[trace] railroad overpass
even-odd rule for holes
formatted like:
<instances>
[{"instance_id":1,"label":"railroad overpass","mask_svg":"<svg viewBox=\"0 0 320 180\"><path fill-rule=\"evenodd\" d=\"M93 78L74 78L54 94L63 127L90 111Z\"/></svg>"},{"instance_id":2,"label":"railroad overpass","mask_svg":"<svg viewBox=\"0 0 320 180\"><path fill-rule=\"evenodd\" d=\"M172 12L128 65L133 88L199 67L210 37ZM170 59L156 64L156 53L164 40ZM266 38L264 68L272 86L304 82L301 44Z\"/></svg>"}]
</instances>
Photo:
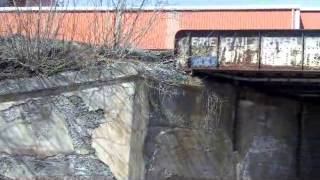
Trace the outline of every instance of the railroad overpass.
<instances>
[{"instance_id":1,"label":"railroad overpass","mask_svg":"<svg viewBox=\"0 0 320 180\"><path fill-rule=\"evenodd\" d=\"M276 90L283 93L297 95L301 97L320 97L320 31L314 30L264 30L213 31L203 31L185 30L177 33L175 39L175 52L178 66L194 73L200 73L216 77L221 77L251 84L272 90Z\"/></svg>"}]
</instances>

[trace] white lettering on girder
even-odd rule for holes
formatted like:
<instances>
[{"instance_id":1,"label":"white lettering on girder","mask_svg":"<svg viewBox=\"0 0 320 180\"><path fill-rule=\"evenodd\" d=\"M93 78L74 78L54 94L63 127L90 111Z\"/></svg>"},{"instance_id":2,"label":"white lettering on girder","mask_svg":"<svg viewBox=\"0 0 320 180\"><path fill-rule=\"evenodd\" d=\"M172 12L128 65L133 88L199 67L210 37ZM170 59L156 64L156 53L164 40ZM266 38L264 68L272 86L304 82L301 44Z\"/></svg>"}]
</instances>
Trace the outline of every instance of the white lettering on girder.
<instances>
[{"instance_id":1,"label":"white lettering on girder","mask_svg":"<svg viewBox=\"0 0 320 180\"><path fill-rule=\"evenodd\" d=\"M200 47L204 46L207 47L211 47L216 46L216 42L214 37L192 37L191 44L193 46Z\"/></svg>"}]
</instances>

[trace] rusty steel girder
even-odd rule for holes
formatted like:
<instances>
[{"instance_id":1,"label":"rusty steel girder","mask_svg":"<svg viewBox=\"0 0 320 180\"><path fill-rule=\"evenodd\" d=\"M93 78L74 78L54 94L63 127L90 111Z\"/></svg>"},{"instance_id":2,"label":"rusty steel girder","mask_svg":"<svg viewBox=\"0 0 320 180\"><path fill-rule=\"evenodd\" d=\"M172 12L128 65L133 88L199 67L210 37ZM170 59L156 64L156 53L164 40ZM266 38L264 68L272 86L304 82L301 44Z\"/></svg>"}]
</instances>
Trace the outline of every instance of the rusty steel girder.
<instances>
[{"instance_id":1,"label":"rusty steel girder","mask_svg":"<svg viewBox=\"0 0 320 180\"><path fill-rule=\"evenodd\" d=\"M175 39L175 53L178 66L183 68L200 69L223 70L246 71L280 71L315 72L320 71L320 30L240 30L236 31L192 30L184 30L177 33Z\"/></svg>"}]
</instances>

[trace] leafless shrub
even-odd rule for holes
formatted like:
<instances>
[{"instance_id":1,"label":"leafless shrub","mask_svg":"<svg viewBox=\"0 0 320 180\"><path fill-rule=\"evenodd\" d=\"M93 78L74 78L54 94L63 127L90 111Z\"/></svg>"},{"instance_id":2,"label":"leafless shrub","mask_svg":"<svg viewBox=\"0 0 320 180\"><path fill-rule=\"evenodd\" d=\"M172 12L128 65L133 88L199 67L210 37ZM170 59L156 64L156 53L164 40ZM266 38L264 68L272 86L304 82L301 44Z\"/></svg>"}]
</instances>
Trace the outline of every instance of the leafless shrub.
<instances>
[{"instance_id":1,"label":"leafless shrub","mask_svg":"<svg viewBox=\"0 0 320 180\"><path fill-rule=\"evenodd\" d=\"M87 0L97 6L97 10L90 13L89 26L83 28L91 28L86 37L78 32L79 25L77 23L82 22L76 17L70 18L70 13L62 10L69 7L69 1L65 1L53 4L51 7L42 7L41 4L31 10L23 10L19 7L15 7L15 11L6 12L1 14L0 19L3 23L0 28L2 34L0 49L0 69L3 70L0 76L5 77L24 76L28 74L40 74L49 75L64 70L80 68L87 65L90 61L102 56L105 57L122 58L129 54L134 54L134 47L153 24L159 10L156 5L162 4L157 1L154 10L150 10L148 17L142 16L143 7L147 4L147 0L141 0L141 2L133 1L135 5L130 4L128 0ZM75 41L85 42L91 45L86 45L75 43ZM69 26L68 28L63 26Z\"/></svg>"},{"instance_id":2,"label":"leafless shrub","mask_svg":"<svg viewBox=\"0 0 320 180\"><path fill-rule=\"evenodd\" d=\"M49 74L60 70L59 69L68 67L74 64L74 61L69 61L74 54L75 46L70 42L64 40L59 34L64 16L64 14L57 11L57 5L53 4L47 11L42 11L41 5L38 6L36 11L33 10L29 12L25 11L22 11L20 7L15 7L15 11L4 14L1 17L1 21L4 22L3 27L6 36L1 38L0 53L0 67L6 71L12 69L11 74L23 74L25 75L30 73L41 74ZM24 70L23 72L19 72L18 70ZM2 75L6 75L10 72L8 72Z\"/></svg>"},{"instance_id":3,"label":"leafless shrub","mask_svg":"<svg viewBox=\"0 0 320 180\"><path fill-rule=\"evenodd\" d=\"M98 34L96 33L93 34L100 37L94 39L100 39L99 43L104 47L104 54L107 56L111 55L115 55L118 57L124 57L136 51L136 46L140 41L145 34L155 25L156 19L158 19L161 12L161 7L166 3L162 0L149 1L151 0L138 0L134 1L126 0L92 0L93 4L97 7L107 5L110 9L102 12L96 12L98 13L95 17L94 24L102 24L105 29ZM143 8L150 5L154 8L147 10ZM95 27L94 32L96 32L96 26L92 26Z\"/></svg>"}]
</instances>

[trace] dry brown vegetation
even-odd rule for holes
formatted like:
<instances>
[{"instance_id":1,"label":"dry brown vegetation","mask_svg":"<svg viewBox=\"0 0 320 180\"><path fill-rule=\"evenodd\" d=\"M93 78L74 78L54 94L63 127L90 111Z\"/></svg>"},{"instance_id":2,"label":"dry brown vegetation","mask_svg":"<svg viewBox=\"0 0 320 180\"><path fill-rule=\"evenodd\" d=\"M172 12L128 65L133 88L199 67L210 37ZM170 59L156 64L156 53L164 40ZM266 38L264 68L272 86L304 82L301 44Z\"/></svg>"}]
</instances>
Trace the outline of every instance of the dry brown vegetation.
<instances>
[{"instance_id":1,"label":"dry brown vegetation","mask_svg":"<svg viewBox=\"0 0 320 180\"><path fill-rule=\"evenodd\" d=\"M0 21L4 22L0 28L2 36L0 40L0 79L10 78L25 77L36 75L50 75L61 71L78 69L99 63L106 63L109 59L126 58L158 59L157 54L146 53L141 51L137 51L134 47L134 43L138 41L148 30L157 16L157 9L149 19L143 21L145 25L141 26L140 15L140 11L146 3L146 0L142 0L138 4L134 11L130 10L128 0L114 0L116 1L105 2L105 4L110 4L114 11L106 10L105 12L97 11L95 17L91 23L91 32L88 36L87 44L75 42L73 38L78 36L75 26L76 21L69 22L65 22L71 14L61 10L65 7L60 7L56 4L43 10L41 6L35 8L38 10L26 11L18 7L13 11L0 14ZM66 39L61 27L66 25L70 26L68 32L69 36ZM68 1L64 1L64 6L67 6ZM98 0L101 4L105 0ZM161 54L162 57L166 57Z\"/></svg>"}]
</instances>

